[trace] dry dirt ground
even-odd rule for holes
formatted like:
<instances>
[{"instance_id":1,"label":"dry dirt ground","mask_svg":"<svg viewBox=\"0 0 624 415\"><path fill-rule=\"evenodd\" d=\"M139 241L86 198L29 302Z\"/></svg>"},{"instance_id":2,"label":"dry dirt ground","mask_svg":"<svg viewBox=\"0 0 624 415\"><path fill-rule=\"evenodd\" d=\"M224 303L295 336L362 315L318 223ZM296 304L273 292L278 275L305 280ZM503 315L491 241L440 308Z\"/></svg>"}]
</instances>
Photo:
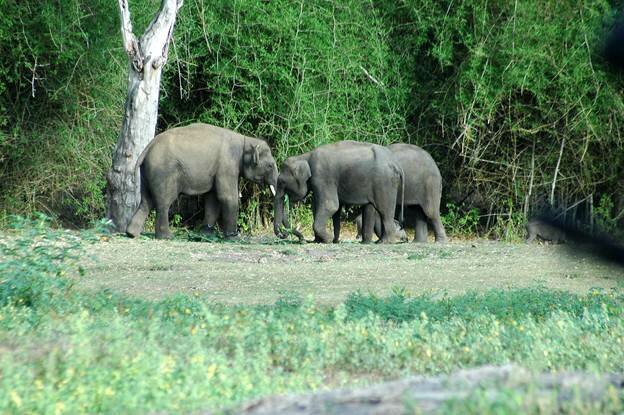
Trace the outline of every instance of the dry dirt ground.
<instances>
[{"instance_id":1,"label":"dry dirt ground","mask_svg":"<svg viewBox=\"0 0 624 415\"><path fill-rule=\"evenodd\" d=\"M608 290L624 286L624 270L598 262L583 254L569 255L563 246L531 244L515 244L481 240L453 242L445 244L429 244L363 245L353 240L329 245L285 243L271 237L258 237L236 242L219 242L159 241L143 237L135 240L115 236L111 240L90 245L83 263L86 272L77 285L86 290L107 289L143 298L156 299L178 293L197 294L212 301L228 304L249 304L272 303L285 292L295 292L303 296L312 295L316 301L333 304L344 300L348 293L358 290L386 296L393 287L402 287L414 294L424 293L457 295L471 290L540 286L583 293L595 288Z\"/></svg>"}]
</instances>

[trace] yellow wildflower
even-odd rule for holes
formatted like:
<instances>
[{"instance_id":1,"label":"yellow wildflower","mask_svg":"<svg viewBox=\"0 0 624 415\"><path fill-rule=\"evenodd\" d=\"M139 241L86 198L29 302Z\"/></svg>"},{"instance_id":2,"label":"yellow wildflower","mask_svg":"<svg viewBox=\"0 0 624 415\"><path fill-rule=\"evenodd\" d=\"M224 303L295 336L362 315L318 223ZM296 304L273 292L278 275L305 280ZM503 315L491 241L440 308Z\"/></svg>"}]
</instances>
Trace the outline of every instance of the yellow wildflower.
<instances>
[{"instance_id":1,"label":"yellow wildflower","mask_svg":"<svg viewBox=\"0 0 624 415\"><path fill-rule=\"evenodd\" d=\"M208 368L207 374L207 378L210 379L213 377L217 369L217 365L215 364L211 364Z\"/></svg>"},{"instance_id":2,"label":"yellow wildflower","mask_svg":"<svg viewBox=\"0 0 624 415\"><path fill-rule=\"evenodd\" d=\"M10 394L11 399L17 408L21 407L22 403L22 401L20 397L16 391L11 391Z\"/></svg>"}]
</instances>

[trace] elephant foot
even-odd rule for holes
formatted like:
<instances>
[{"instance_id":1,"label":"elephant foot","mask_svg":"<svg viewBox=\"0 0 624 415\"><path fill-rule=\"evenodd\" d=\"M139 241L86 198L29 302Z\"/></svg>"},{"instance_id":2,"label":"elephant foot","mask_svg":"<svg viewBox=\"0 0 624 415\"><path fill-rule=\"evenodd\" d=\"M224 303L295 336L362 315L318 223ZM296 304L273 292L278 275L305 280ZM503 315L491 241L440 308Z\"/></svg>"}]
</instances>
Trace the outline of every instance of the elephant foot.
<instances>
[{"instance_id":1,"label":"elephant foot","mask_svg":"<svg viewBox=\"0 0 624 415\"><path fill-rule=\"evenodd\" d=\"M448 238L445 236L443 237L436 237L435 240L436 243L446 243L448 242Z\"/></svg>"},{"instance_id":2,"label":"elephant foot","mask_svg":"<svg viewBox=\"0 0 624 415\"><path fill-rule=\"evenodd\" d=\"M228 241L238 241L240 240L240 236L238 232L229 232L224 234L224 239Z\"/></svg>"},{"instance_id":3,"label":"elephant foot","mask_svg":"<svg viewBox=\"0 0 624 415\"><path fill-rule=\"evenodd\" d=\"M368 239L370 240L362 240L361 243L364 244L371 244L373 243L372 239Z\"/></svg>"},{"instance_id":4,"label":"elephant foot","mask_svg":"<svg viewBox=\"0 0 624 415\"><path fill-rule=\"evenodd\" d=\"M216 235L217 234L217 230L215 225L211 225L205 224L201 226L200 231L200 232L206 236L211 237Z\"/></svg>"},{"instance_id":5,"label":"elephant foot","mask_svg":"<svg viewBox=\"0 0 624 415\"><path fill-rule=\"evenodd\" d=\"M135 230L137 229L132 229L128 228L126 231L126 235L131 238L136 238L140 235L140 231Z\"/></svg>"},{"instance_id":6,"label":"elephant foot","mask_svg":"<svg viewBox=\"0 0 624 415\"><path fill-rule=\"evenodd\" d=\"M139 236L140 236L142 230L139 226L132 223L130 223L127 228L126 231L126 235L131 238L135 238Z\"/></svg>"},{"instance_id":7,"label":"elephant foot","mask_svg":"<svg viewBox=\"0 0 624 415\"><path fill-rule=\"evenodd\" d=\"M395 244L404 242L398 235L394 235L392 236L384 237L378 241L378 243L385 244Z\"/></svg>"},{"instance_id":8,"label":"elephant foot","mask_svg":"<svg viewBox=\"0 0 624 415\"><path fill-rule=\"evenodd\" d=\"M173 234L169 231L165 232L156 232L156 236L155 234L156 239L163 240L169 240L173 238Z\"/></svg>"},{"instance_id":9,"label":"elephant foot","mask_svg":"<svg viewBox=\"0 0 624 415\"><path fill-rule=\"evenodd\" d=\"M330 242L328 241L330 240L326 239L316 236L313 242L315 243L319 243L326 244Z\"/></svg>"}]
</instances>

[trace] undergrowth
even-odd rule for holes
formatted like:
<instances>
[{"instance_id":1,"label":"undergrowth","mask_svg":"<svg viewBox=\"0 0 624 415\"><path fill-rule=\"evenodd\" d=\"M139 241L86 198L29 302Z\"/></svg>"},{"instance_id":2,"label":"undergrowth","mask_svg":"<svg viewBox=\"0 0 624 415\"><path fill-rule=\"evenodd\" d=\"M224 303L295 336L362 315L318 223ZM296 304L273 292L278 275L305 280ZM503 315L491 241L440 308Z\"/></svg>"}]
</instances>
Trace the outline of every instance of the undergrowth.
<instances>
[{"instance_id":1,"label":"undergrowth","mask_svg":"<svg viewBox=\"0 0 624 415\"><path fill-rule=\"evenodd\" d=\"M251 398L271 394L321 389L347 384L362 383L414 373L428 374L445 373L466 367L513 362L536 371L579 369L601 372L624 370L624 319L622 314L623 296L618 292L592 292L585 296L537 289L472 293L452 298L414 297L398 288L385 298L356 292L336 307L320 306L311 299L286 292L275 304L258 306L224 306L196 297L179 295L160 301L139 300L110 292L88 293L72 290L70 282L81 276L72 260L81 255L84 237L57 232L39 221L21 221L22 228L2 237L4 266L0 278L2 302L0 309L0 413L119 413L182 412L230 407ZM34 291L11 289L30 285L39 285Z\"/></svg>"}]
</instances>

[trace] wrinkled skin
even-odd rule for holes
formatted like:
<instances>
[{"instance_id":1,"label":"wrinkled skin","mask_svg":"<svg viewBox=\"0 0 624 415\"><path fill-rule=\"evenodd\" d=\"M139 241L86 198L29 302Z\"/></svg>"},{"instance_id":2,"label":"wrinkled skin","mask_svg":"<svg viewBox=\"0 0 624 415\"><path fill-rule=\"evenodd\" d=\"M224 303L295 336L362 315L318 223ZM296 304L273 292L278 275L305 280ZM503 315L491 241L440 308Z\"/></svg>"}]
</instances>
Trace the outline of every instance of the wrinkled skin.
<instances>
[{"instance_id":1,"label":"wrinkled skin","mask_svg":"<svg viewBox=\"0 0 624 415\"><path fill-rule=\"evenodd\" d=\"M277 167L268 145L262 140L244 136L226 129L202 123L196 123L187 126L174 128L157 135L141 156L138 163L141 170L141 202L127 229L127 234L132 237L138 236L152 207L156 208L156 237L160 239L171 238L171 232L169 228L168 211L170 206L180 194L193 195L205 194L205 207L204 230L210 232L214 229L216 221L221 217L225 237L236 237L238 231L236 224L239 212L239 176L256 183L275 187L277 183Z\"/></svg>"},{"instance_id":2,"label":"wrinkled skin","mask_svg":"<svg viewBox=\"0 0 624 415\"><path fill-rule=\"evenodd\" d=\"M414 242L427 242L428 222L433 228L436 242L447 242L447 237L440 216L440 204L442 188L442 177L435 162L428 152L415 145L398 143L387 147L393 154L394 159L404 172L405 180L405 192L403 200L406 210L406 215L414 219L414 225L415 231ZM363 215L365 221L367 212L373 212L364 208ZM402 200L401 188L396 200ZM374 232L379 236L381 234Z\"/></svg>"},{"instance_id":3,"label":"wrinkled skin","mask_svg":"<svg viewBox=\"0 0 624 415\"><path fill-rule=\"evenodd\" d=\"M527 235L526 244L534 241L537 237L545 241L550 241L554 243L558 243L565 242L567 239L566 233L562 230L550 224L538 219L531 219L526 225Z\"/></svg>"},{"instance_id":4,"label":"wrinkled skin","mask_svg":"<svg viewBox=\"0 0 624 415\"><path fill-rule=\"evenodd\" d=\"M381 239L382 231L382 226L380 216L377 214L375 214L374 232L377 237ZM399 237L402 241L407 241L408 239L407 235L405 231L401 226L398 220L395 219L394 223L398 231ZM362 213L355 218L355 222L357 229L357 233L356 238L362 238Z\"/></svg>"},{"instance_id":5,"label":"wrinkled skin","mask_svg":"<svg viewBox=\"0 0 624 415\"><path fill-rule=\"evenodd\" d=\"M393 160L392 155L388 149L374 144L351 141L343 141L335 143L323 145L307 153L286 159L283 164L278 178L277 191L274 204L275 214L274 230L276 235L282 238L286 236L280 227L290 228L284 206L285 194L293 202L302 200L308 193L312 191L314 221L313 228L316 242L326 243L339 241L341 207L347 205L369 205L380 214L382 226L390 231L385 232L380 242L385 243L393 243L401 241L394 223L394 214L398 189L402 181L402 173L399 167ZM330 217L333 221L334 234L332 239L326 229L326 224ZM372 229L373 224L364 224Z\"/></svg>"}]
</instances>

